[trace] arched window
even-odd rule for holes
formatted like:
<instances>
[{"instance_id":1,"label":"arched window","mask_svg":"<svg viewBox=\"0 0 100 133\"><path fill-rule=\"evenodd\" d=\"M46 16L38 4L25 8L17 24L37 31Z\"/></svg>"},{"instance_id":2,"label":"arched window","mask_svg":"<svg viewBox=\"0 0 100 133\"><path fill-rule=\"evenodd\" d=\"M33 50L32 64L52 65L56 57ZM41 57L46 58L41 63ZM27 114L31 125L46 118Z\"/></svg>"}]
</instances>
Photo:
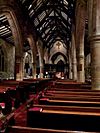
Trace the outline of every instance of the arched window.
<instances>
[{"instance_id":1,"label":"arched window","mask_svg":"<svg viewBox=\"0 0 100 133\"><path fill-rule=\"evenodd\" d=\"M4 71L4 53L2 49L0 47L0 71Z\"/></svg>"}]
</instances>

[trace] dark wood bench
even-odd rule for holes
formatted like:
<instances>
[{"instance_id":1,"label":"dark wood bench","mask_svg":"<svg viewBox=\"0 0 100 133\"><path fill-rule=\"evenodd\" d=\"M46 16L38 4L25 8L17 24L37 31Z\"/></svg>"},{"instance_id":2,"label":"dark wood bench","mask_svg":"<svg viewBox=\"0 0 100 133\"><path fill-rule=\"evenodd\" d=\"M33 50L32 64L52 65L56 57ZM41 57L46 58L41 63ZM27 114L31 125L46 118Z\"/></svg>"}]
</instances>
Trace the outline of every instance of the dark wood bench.
<instances>
[{"instance_id":1,"label":"dark wood bench","mask_svg":"<svg viewBox=\"0 0 100 133\"><path fill-rule=\"evenodd\" d=\"M35 82L33 83L37 82L38 84L37 92L44 90L45 87L50 86L51 86L52 82L52 79L46 78L48 79L42 78L44 79L39 78L41 79L24 79L23 83L24 82L28 82L32 83Z\"/></svg>"},{"instance_id":2,"label":"dark wood bench","mask_svg":"<svg viewBox=\"0 0 100 133\"><path fill-rule=\"evenodd\" d=\"M76 96L78 95L73 96L75 95L71 96L73 95L62 95L58 94L60 95L43 95L38 98L38 99L43 98L55 99L55 100L59 99L57 100L74 100L72 101L76 100L79 101L77 100L82 101L99 101L100 103L100 96L89 96L85 95L87 96L81 95Z\"/></svg>"},{"instance_id":3,"label":"dark wood bench","mask_svg":"<svg viewBox=\"0 0 100 133\"><path fill-rule=\"evenodd\" d=\"M85 113L89 115L92 115L93 112L93 115L98 115L99 112L100 114L100 107L88 107L74 106L59 106L55 105L57 106L54 106L50 105L52 106L46 105L32 104L34 105L30 108L36 107L34 108L43 108L47 110L61 111L71 111L70 113L74 112L73 111L76 112L77 115L77 111L79 113L80 111L80 114Z\"/></svg>"},{"instance_id":4,"label":"dark wood bench","mask_svg":"<svg viewBox=\"0 0 100 133\"><path fill-rule=\"evenodd\" d=\"M82 88L80 89L84 88L87 89L91 89L91 85L86 83L77 82L73 81L62 80L58 80L56 81L55 82L55 87L60 88L64 89L62 88L67 89L77 89Z\"/></svg>"},{"instance_id":5,"label":"dark wood bench","mask_svg":"<svg viewBox=\"0 0 100 133\"><path fill-rule=\"evenodd\" d=\"M49 106L43 106L37 105L32 108L28 109L27 116L27 123L29 127L38 128L56 129L61 130L65 130L82 131L86 131L91 132L89 131L96 132L100 132L100 114L99 110L100 108L96 109L97 108L81 107L71 107Z\"/></svg>"},{"instance_id":6,"label":"dark wood bench","mask_svg":"<svg viewBox=\"0 0 100 133\"><path fill-rule=\"evenodd\" d=\"M81 88L81 84L83 83L73 82L62 82L58 81L56 82L55 83L55 87L60 88L64 88L68 89L66 88L70 89L71 87L71 89L76 88L74 89Z\"/></svg>"},{"instance_id":7,"label":"dark wood bench","mask_svg":"<svg viewBox=\"0 0 100 133\"><path fill-rule=\"evenodd\" d=\"M12 109L12 104L11 91L12 91L14 90L15 92L15 88L10 88L9 90L9 87L5 86L0 86L0 106L1 104L3 114L6 115L10 113L11 113ZM11 89L11 90L10 91L10 89Z\"/></svg>"},{"instance_id":8,"label":"dark wood bench","mask_svg":"<svg viewBox=\"0 0 100 133\"><path fill-rule=\"evenodd\" d=\"M11 104L10 103L9 100L10 98L11 99L13 104L14 108L18 108L20 105L21 104L25 102L27 101L25 100L29 99L29 96L30 92L36 90L36 85L38 84L35 80L35 83L30 81L19 81L9 80L5 80L1 82L0 85L1 91L4 87L5 91L9 94L9 99L7 100L5 100L9 102L7 102L8 104L7 105ZM8 97L4 98L7 99L7 98Z\"/></svg>"},{"instance_id":9,"label":"dark wood bench","mask_svg":"<svg viewBox=\"0 0 100 133\"><path fill-rule=\"evenodd\" d=\"M60 130L49 129L37 128L26 127L16 126L9 126L8 130L9 132L10 133L76 133L76 131ZM83 133L82 131L81 133Z\"/></svg>"},{"instance_id":10,"label":"dark wood bench","mask_svg":"<svg viewBox=\"0 0 100 133\"><path fill-rule=\"evenodd\" d=\"M68 100L62 99L48 98L40 98L39 100L39 104L50 105L55 105L68 106L82 106L86 107L84 106L89 107L100 107L100 101L95 101L93 98L91 101L82 99L81 100L77 99L73 98L75 99L66 99Z\"/></svg>"},{"instance_id":11,"label":"dark wood bench","mask_svg":"<svg viewBox=\"0 0 100 133\"><path fill-rule=\"evenodd\" d=\"M68 92L64 91L50 91L52 90L48 91L50 90L45 90L44 92L40 93L40 98L45 98L45 97L53 99L53 98L56 99L66 99L64 100L70 99L74 99L72 100L77 99L82 100L87 101L85 100L90 101L94 101L92 100L96 101L100 101L100 91L94 91L84 92L86 91L82 92L79 92L67 91Z\"/></svg>"},{"instance_id":12,"label":"dark wood bench","mask_svg":"<svg viewBox=\"0 0 100 133\"><path fill-rule=\"evenodd\" d=\"M4 80L0 82L0 85L6 86L6 85L11 87L12 86L17 86L18 85L20 81L10 80Z\"/></svg>"},{"instance_id":13,"label":"dark wood bench","mask_svg":"<svg viewBox=\"0 0 100 133\"><path fill-rule=\"evenodd\" d=\"M44 94L49 95L62 95L60 94L68 96L66 95L68 95L72 96L70 95L74 96L77 95L75 96L79 95L79 96L83 95L87 96L85 95L90 96L100 96L100 91L90 91L86 92L88 91L81 92L75 91L76 92L70 91L45 91Z\"/></svg>"},{"instance_id":14,"label":"dark wood bench","mask_svg":"<svg viewBox=\"0 0 100 133\"><path fill-rule=\"evenodd\" d=\"M8 126L10 125L11 126L15 124L14 113L13 112L8 115L6 115L1 118L0 119L0 133L7 133L5 132L9 133L7 132L8 130Z\"/></svg>"},{"instance_id":15,"label":"dark wood bench","mask_svg":"<svg viewBox=\"0 0 100 133\"><path fill-rule=\"evenodd\" d=\"M94 91L92 92L97 91L99 90L94 90L83 88L84 89L80 88L75 89L73 88L74 89L68 88L67 89L63 87L63 88L50 87L45 89L48 91L67 91L65 92L69 91L78 92L76 91L81 92L82 92L86 91L84 92L89 91Z\"/></svg>"}]
</instances>

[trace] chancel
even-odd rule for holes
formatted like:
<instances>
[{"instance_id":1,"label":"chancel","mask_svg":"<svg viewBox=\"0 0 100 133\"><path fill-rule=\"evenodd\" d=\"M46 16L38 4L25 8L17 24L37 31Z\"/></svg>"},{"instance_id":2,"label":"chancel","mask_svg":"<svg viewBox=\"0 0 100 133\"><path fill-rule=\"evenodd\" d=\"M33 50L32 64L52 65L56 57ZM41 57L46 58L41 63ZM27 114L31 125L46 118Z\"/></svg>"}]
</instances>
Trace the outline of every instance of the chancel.
<instances>
[{"instance_id":1,"label":"chancel","mask_svg":"<svg viewBox=\"0 0 100 133\"><path fill-rule=\"evenodd\" d=\"M99 18L100 14L100 0L0 0L0 108L1 112L0 123L0 132L15 133L60 133L72 133L79 132L83 133L88 132L100 132L100 60L100 48L100 22Z\"/></svg>"}]
</instances>

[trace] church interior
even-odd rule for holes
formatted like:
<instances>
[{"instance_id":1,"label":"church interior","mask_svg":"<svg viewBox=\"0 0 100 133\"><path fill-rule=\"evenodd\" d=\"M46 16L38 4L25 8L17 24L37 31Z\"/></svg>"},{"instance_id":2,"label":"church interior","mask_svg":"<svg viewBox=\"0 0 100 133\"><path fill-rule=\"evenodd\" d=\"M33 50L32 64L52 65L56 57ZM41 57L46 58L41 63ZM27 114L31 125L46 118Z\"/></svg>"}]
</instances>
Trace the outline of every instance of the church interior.
<instances>
[{"instance_id":1,"label":"church interior","mask_svg":"<svg viewBox=\"0 0 100 133\"><path fill-rule=\"evenodd\" d=\"M100 0L28 0L0 0L0 133L89 133L93 133L100 132L100 58L100 49L99 51L100 43Z\"/></svg>"}]
</instances>

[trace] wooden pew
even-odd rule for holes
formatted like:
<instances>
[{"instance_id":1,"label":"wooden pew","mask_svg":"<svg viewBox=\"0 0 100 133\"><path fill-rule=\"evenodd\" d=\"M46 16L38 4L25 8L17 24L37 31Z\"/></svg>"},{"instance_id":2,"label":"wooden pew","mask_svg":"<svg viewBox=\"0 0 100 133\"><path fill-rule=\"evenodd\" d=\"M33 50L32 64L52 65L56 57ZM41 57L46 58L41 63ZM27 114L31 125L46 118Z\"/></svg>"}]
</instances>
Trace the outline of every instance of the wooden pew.
<instances>
[{"instance_id":1,"label":"wooden pew","mask_svg":"<svg viewBox=\"0 0 100 133\"><path fill-rule=\"evenodd\" d=\"M75 92L71 91L58 91L46 90L44 91L39 93L39 98L49 98L54 99L52 98L57 99L75 99L73 98L81 100L83 100L81 99L89 101L89 99L92 100L93 99L97 101L98 100L99 102L100 96L100 91L92 91L86 92L88 91L84 92L86 91L82 92L84 91L80 92L76 91Z\"/></svg>"},{"instance_id":2,"label":"wooden pew","mask_svg":"<svg viewBox=\"0 0 100 133\"><path fill-rule=\"evenodd\" d=\"M35 80L31 81L23 81L19 82L19 88L24 89L26 90L24 91L34 92L32 93L37 93L39 88L38 85L39 87L39 81Z\"/></svg>"},{"instance_id":3,"label":"wooden pew","mask_svg":"<svg viewBox=\"0 0 100 133\"><path fill-rule=\"evenodd\" d=\"M15 108L17 108L21 105L20 104L27 102L25 101L27 100L31 97L29 96L36 94L39 90L39 81L38 80L34 80L30 81L29 79L29 81L25 80L26 81L20 81L19 84L16 89L17 94L16 97Z\"/></svg>"},{"instance_id":4,"label":"wooden pew","mask_svg":"<svg viewBox=\"0 0 100 133\"><path fill-rule=\"evenodd\" d=\"M56 81L55 83L55 87L60 88L67 88L65 89L70 88L68 89L72 88L70 89L76 88L74 89L81 88L81 84L83 83L75 82L64 82Z\"/></svg>"},{"instance_id":5,"label":"wooden pew","mask_svg":"<svg viewBox=\"0 0 100 133\"><path fill-rule=\"evenodd\" d=\"M71 112L75 112L75 114L79 113L79 111L81 115L83 113L84 114L85 113L89 115L92 115L93 112L93 115L100 115L97 113L100 113L100 107L88 107L74 106L59 106L55 105L57 106L54 106L50 105L52 106L46 105L33 104L33 106L28 109L32 108L30 109L35 108L35 110L38 110L38 108L41 109L41 107L43 111L43 109L48 110L61 111L72 111L68 113L71 114L73 113Z\"/></svg>"},{"instance_id":6,"label":"wooden pew","mask_svg":"<svg viewBox=\"0 0 100 133\"><path fill-rule=\"evenodd\" d=\"M50 80L41 80L39 79L35 80L31 79L33 80L18 81L12 80L5 80L1 81L0 85L2 85L1 88L5 88L5 90L8 90L9 88L9 93L11 98L14 102L14 107L17 108L23 103L26 102L27 99L29 99L30 95L38 93L41 89L41 85L43 81L43 83L48 81ZM43 87L42 89L44 89Z\"/></svg>"},{"instance_id":7,"label":"wooden pew","mask_svg":"<svg viewBox=\"0 0 100 133\"><path fill-rule=\"evenodd\" d=\"M91 89L91 85L86 83L77 82L73 81L68 81L64 80L66 81L62 80L59 80L55 82L55 86L56 88L60 88L64 89L62 88L67 89L77 89L82 88L80 89L84 88L87 89Z\"/></svg>"},{"instance_id":8,"label":"wooden pew","mask_svg":"<svg viewBox=\"0 0 100 133\"><path fill-rule=\"evenodd\" d=\"M76 91L75 92L71 91L57 91L45 90L45 91L39 94L39 104L48 104L52 105L51 104L55 105L55 104L59 105L62 104L63 106L66 105L68 106L69 104L73 105L82 106L86 106L84 105L88 106L88 105L90 106L91 105L92 106L100 106L99 104L100 100L100 91L90 91L86 92L88 91L84 92L86 91L82 92L84 91L80 92ZM89 101L90 103L90 105L89 105Z\"/></svg>"},{"instance_id":9,"label":"wooden pew","mask_svg":"<svg viewBox=\"0 0 100 133\"><path fill-rule=\"evenodd\" d=\"M9 87L1 86L0 87L0 104L2 108L3 112L4 116L5 115L9 114L12 110L12 99L11 99Z\"/></svg>"},{"instance_id":10,"label":"wooden pew","mask_svg":"<svg viewBox=\"0 0 100 133\"><path fill-rule=\"evenodd\" d=\"M78 95L77 97L77 95L73 96L67 95L69 96L65 95L43 95L39 97L38 98L38 99L43 98L55 99L55 100L59 99L57 100L73 100L86 101L100 101L100 96L89 96L85 95L87 96L81 95L82 96Z\"/></svg>"},{"instance_id":11,"label":"wooden pew","mask_svg":"<svg viewBox=\"0 0 100 133\"><path fill-rule=\"evenodd\" d=\"M45 87L50 86L51 86L52 82L52 79L48 78L47 79L43 78L42 79L40 78L38 79L24 79L24 81L29 82L38 82L38 85L37 92L44 90Z\"/></svg>"},{"instance_id":12,"label":"wooden pew","mask_svg":"<svg viewBox=\"0 0 100 133\"><path fill-rule=\"evenodd\" d=\"M26 94L26 89L23 89L20 87L19 86L20 81L14 81L10 80L12 81L8 80L5 80L1 82L0 85L2 85L2 87L3 87L7 90L9 91L9 98L10 96L9 100L10 98L13 102L13 106L16 108L17 108L21 105L19 104L26 101L26 99L28 97L28 93L27 92ZM27 93L27 97L26 96L26 95Z\"/></svg>"},{"instance_id":13,"label":"wooden pew","mask_svg":"<svg viewBox=\"0 0 100 133\"><path fill-rule=\"evenodd\" d=\"M19 87L22 88L28 88L28 90L31 94L32 92L36 94L39 93L39 92L44 90L46 86L47 87L49 83L50 80L51 82L51 79L24 79L24 81L19 82Z\"/></svg>"},{"instance_id":14,"label":"wooden pew","mask_svg":"<svg viewBox=\"0 0 100 133\"><path fill-rule=\"evenodd\" d=\"M96 101L92 100L91 101L87 100L89 101L85 100L73 99L66 99L68 100L62 99L57 99L51 98L53 99L47 98L40 98L39 100L39 104L48 105L55 105L68 106L82 106L86 107L84 106L89 107L100 107L100 101Z\"/></svg>"},{"instance_id":15,"label":"wooden pew","mask_svg":"<svg viewBox=\"0 0 100 133\"><path fill-rule=\"evenodd\" d=\"M16 88L19 84L20 81L10 80L4 80L0 82L0 86L3 86L11 88Z\"/></svg>"},{"instance_id":16,"label":"wooden pew","mask_svg":"<svg viewBox=\"0 0 100 133\"><path fill-rule=\"evenodd\" d=\"M77 92L78 90L78 92L91 91L99 91L97 90L86 89L85 87L83 88L84 89L80 88L75 89L73 88L74 89L68 88L67 89L63 87L64 88L56 88L55 86L53 87L49 87L44 90L51 91L72 91Z\"/></svg>"},{"instance_id":17,"label":"wooden pew","mask_svg":"<svg viewBox=\"0 0 100 133\"><path fill-rule=\"evenodd\" d=\"M17 108L21 105L20 104L24 103L28 98L29 100L29 95L31 91L34 91L34 89L38 83L34 82L36 83L29 81L19 81L9 80L5 80L1 82L0 85L2 85L1 88L5 88L5 90L9 90L9 98L10 96L9 100L11 98L13 102L13 106L16 108Z\"/></svg>"},{"instance_id":18,"label":"wooden pew","mask_svg":"<svg viewBox=\"0 0 100 133\"><path fill-rule=\"evenodd\" d=\"M76 131L60 130L49 129L37 128L26 127L14 126L9 126L9 130L8 128L9 133L76 133ZM80 132L83 133L85 132Z\"/></svg>"},{"instance_id":19,"label":"wooden pew","mask_svg":"<svg viewBox=\"0 0 100 133\"><path fill-rule=\"evenodd\" d=\"M70 130L77 131L100 132L100 125L99 127L100 121L100 108L80 107L70 106L70 107L52 106L43 106L37 105L32 108L28 109L27 116L27 122L29 127L38 128L56 129L61 130Z\"/></svg>"},{"instance_id":20,"label":"wooden pew","mask_svg":"<svg viewBox=\"0 0 100 133\"><path fill-rule=\"evenodd\" d=\"M59 95L64 94L62 95L66 94L64 95L71 95L69 96L73 95L72 96L78 95L82 96L80 95L84 95L87 96L85 95L90 96L98 96L99 95L100 97L100 91L86 91L82 92L74 91L75 92L71 91L44 91L44 94L49 95Z\"/></svg>"},{"instance_id":21,"label":"wooden pew","mask_svg":"<svg viewBox=\"0 0 100 133\"><path fill-rule=\"evenodd\" d=\"M73 101L74 99L77 100L83 101L81 100L88 101L100 101L100 91L96 91L82 92L78 92L66 91L68 92L64 91L49 91L47 90L39 94L39 97L42 98L56 99L63 100L68 100L66 99L71 100L72 99Z\"/></svg>"},{"instance_id":22,"label":"wooden pew","mask_svg":"<svg viewBox=\"0 0 100 133\"><path fill-rule=\"evenodd\" d=\"M9 133L7 131L8 125L14 125L15 123L14 117L14 113L9 113L11 114L6 115L1 118L0 119L0 133L7 133L5 132Z\"/></svg>"},{"instance_id":23,"label":"wooden pew","mask_svg":"<svg viewBox=\"0 0 100 133\"><path fill-rule=\"evenodd\" d=\"M64 84L62 83L69 84L78 84L76 83L81 84L83 83L72 80L64 79L63 80L61 79L58 79L54 81L56 82L54 83L59 84Z\"/></svg>"}]
</instances>

